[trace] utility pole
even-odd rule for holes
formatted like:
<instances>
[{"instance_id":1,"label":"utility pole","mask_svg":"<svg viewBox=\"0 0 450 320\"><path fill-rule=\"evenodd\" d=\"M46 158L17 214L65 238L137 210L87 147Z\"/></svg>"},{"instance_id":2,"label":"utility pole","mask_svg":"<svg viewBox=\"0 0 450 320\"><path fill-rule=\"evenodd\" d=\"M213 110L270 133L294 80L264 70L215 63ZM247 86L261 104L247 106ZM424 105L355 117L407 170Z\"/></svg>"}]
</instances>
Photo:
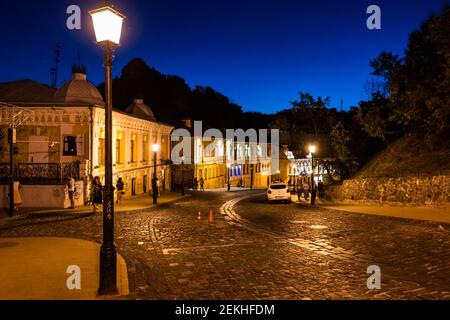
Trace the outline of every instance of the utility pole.
<instances>
[{"instance_id":1,"label":"utility pole","mask_svg":"<svg viewBox=\"0 0 450 320\"><path fill-rule=\"evenodd\" d=\"M57 88L57 83L58 67L61 60L60 61L61 49L61 45L57 44L54 48L54 64L52 68L50 70L50 74L52 78L51 81L51 87L55 89Z\"/></svg>"}]
</instances>

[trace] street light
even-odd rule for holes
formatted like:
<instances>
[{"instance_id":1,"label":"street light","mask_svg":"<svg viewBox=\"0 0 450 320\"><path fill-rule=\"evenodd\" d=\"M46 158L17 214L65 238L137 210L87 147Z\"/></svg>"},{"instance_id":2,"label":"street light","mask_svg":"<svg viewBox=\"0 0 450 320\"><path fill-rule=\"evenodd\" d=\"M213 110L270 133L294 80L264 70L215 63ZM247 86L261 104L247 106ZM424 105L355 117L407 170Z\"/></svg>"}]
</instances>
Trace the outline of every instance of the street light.
<instances>
[{"instance_id":1,"label":"street light","mask_svg":"<svg viewBox=\"0 0 450 320\"><path fill-rule=\"evenodd\" d=\"M181 195L184 196L185 196L184 183L184 164L185 158L186 157L182 156L181 171L181 176L182 174L181 181Z\"/></svg>"},{"instance_id":2,"label":"street light","mask_svg":"<svg viewBox=\"0 0 450 320\"><path fill-rule=\"evenodd\" d=\"M312 167L311 174L311 205L314 205L315 203L316 193L316 189L314 179L314 153L316 153L316 146L314 145L310 145L308 148L309 151L311 155L311 169Z\"/></svg>"},{"instance_id":3,"label":"street light","mask_svg":"<svg viewBox=\"0 0 450 320\"><path fill-rule=\"evenodd\" d=\"M228 163L227 166L227 191L229 192L231 188L230 179L230 174L231 164Z\"/></svg>"},{"instance_id":4,"label":"street light","mask_svg":"<svg viewBox=\"0 0 450 320\"><path fill-rule=\"evenodd\" d=\"M116 280L117 264L117 251L114 242L114 204L113 197L114 189L112 181L113 177L112 152L112 73L113 51L120 43L122 27L125 16L114 9L110 6L105 6L89 12L92 18L97 42L104 50L105 80L105 184L103 196L103 242L100 251L100 282L98 292L99 296L108 295L113 295L118 293Z\"/></svg>"},{"instance_id":5,"label":"street light","mask_svg":"<svg viewBox=\"0 0 450 320\"><path fill-rule=\"evenodd\" d=\"M294 195L296 192L296 178L297 164L294 163L293 168L294 173L293 190Z\"/></svg>"},{"instance_id":6,"label":"street light","mask_svg":"<svg viewBox=\"0 0 450 320\"><path fill-rule=\"evenodd\" d=\"M158 191L157 188L157 172L156 174L157 166L157 154L160 149L160 146L157 144L153 144L152 146L152 150L154 154L154 171L152 181L152 188L153 200L153 204L157 204Z\"/></svg>"},{"instance_id":7,"label":"street light","mask_svg":"<svg viewBox=\"0 0 450 320\"><path fill-rule=\"evenodd\" d=\"M254 164L251 164L251 178L250 176L251 182L250 189L253 190L253 186L254 174Z\"/></svg>"}]
</instances>

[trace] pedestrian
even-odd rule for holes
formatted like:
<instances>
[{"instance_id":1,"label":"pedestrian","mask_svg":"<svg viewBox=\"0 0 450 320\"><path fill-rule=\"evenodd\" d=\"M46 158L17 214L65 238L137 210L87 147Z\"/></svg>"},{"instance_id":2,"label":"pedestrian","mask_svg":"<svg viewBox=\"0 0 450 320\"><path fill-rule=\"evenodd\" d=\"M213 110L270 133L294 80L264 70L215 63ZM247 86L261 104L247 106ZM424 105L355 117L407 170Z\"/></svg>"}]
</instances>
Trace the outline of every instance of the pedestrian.
<instances>
[{"instance_id":1,"label":"pedestrian","mask_svg":"<svg viewBox=\"0 0 450 320\"><path fill-rule=\"evenodd\" d=\"M302 193L303 193L303 187L301 181L302 180L297 180L297 189L298 201L300 201Z\"/></svg>"},{"instance_id":2,"label":"pedestrian","mask_svg":"<svg viewBox=\"0 0 450 320\"><path fill-rule=\"evenodd\" d=\"M202 177L200 180L200 190L203 191L204 191L204 180Z\"/></svg>"},{"instance_id":3,"label":"pedestrian","mask_svg":"<svg viewBox=\"0 0 450 320\"><path fill-rule=\"evenodd\" d=\"M194 191L197 191L198 189L198 181L196 177L194 177L193 181Z\"/></svg>"},{"instance_id":4,"label":"pedestrian","mask_svg":"<svg viewBox=\"0 0 450 320\"><path fill-rule=\"evenodd\" d=\"M304 198L307 202L309 199L309 184L305 181L303 184L303 190Z\"/></svg>"},{"instance_id":5,"label":"pedestrian","mask_svg":"<svg viewBox=\"0 0 450 320\"><path fill-rule=\"evenodd\" d=\"M317 195L317 187L315 182L313 179L311 186L311 205L314 205L315 203L315 202Z\"/></svg>"},{"instance_id":6,"label":"pedestrian","mask_svg":"<svg viewBox=\"0 0 450 320\"><path fill-rule=\"evenodd\" d=\"M19 209L22 204L22 199L20 194L21 184L19 181L14 181L13 189L14 195L14 211L19 211Z\"/></svg>"},{"instance_id":7,"label":"pedestrian","mask_svg":"<svg viewBox=\"0 0 450 320\"><path fill-rule=\"evenodd\" d=\"M124 193L125 195L124 188L124 183L122 178L120 176L116 184L117 196L116 204L119 204L122 200Z\"/></svg>"},{"instance_id":8,"label":"pedestrian","mask_svg":"<svg viewBox=\"0 0 450 320\"><path fill-rule=\"evenodd\" d=\"M159 180L155 175L152 179L152 192L154 197L158 197L158 182Z\"/></svg>"},{"instance_id":9,"label":"pedestrian","mask_svg":"<svg viewBox=\"0 0 450 320\"><path fill-rule=\"evenodd\" d=\"M70 209L74 209L75 207L74 195L76 190L75 190L76 188L75 181L71 175L67 178L68 183L67 188L68 186L68 191L70 203Z\"/></svg>"},{"instance_id":10,"label":"pedestrian","mask_svg":"<svg viewBox=\"0 0 450 320\"><path fill-rule=\"evenodd\" d=\"M98 205L102 204L102 197L103 187L101 183L100 179L97 175L94 179L92 187L93 187L93 203L94 213L97 213L98 211Z\"/></svg>"},{"instance_id":11,"label":"pedestrian","mask_svg":"<svg viewBox=\"0 0 450 320\"><path fill-rule=\"evenodd\" d=\"M325 189L324 184L321 180L318 185L318 193L319 199L323 200L325 195Z\"/></svg>"}]
</instances>

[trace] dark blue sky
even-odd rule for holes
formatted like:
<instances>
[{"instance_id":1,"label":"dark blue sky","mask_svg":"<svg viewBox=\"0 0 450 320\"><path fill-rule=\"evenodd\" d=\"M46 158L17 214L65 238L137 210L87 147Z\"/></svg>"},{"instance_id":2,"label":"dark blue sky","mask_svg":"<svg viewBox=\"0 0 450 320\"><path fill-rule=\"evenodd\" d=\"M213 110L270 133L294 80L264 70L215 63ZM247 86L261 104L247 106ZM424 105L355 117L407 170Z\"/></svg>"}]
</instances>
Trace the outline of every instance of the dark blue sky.
<instances>
[{"instance_id":1,"label":"dark blue sky","mask_svg":"<svg viewBox=\"0 0 450 320\"><path fill-rule=\"evenodd\" d=\"M332 105L338 107L342 97L346 108L365 98L363 84L369 77L368 61L385 49L401 54L406 46L409 33L432 13L440 10L447 0L316 0L312 1L292 0L145 0L112 1L127 16L122 45L117 52L114 74L119 74L122 67L134 57L141 57L151 66L166 74L175 74L185 78L190 86L198 85L211 86L245 109L270 113L289 107L289 101L296 99L298 90L316 95L332 97ZM59 76L59 85L70 77L70 67L76 60L78 50L88 70L88 78L97 85L103 78L101 50L95 45L91 22L86 12L101 2L93 0L0 0L0 26L1 34L0 61L0 82L29 78L50 84L52 46L59 42L63 47ZM71 31L66 28L66 8L73 3L79 5L83 12L82 31ZM366 28L366 8L373 3L382 8L382 31L371 31Z\"/></svg>"}]
</instances>

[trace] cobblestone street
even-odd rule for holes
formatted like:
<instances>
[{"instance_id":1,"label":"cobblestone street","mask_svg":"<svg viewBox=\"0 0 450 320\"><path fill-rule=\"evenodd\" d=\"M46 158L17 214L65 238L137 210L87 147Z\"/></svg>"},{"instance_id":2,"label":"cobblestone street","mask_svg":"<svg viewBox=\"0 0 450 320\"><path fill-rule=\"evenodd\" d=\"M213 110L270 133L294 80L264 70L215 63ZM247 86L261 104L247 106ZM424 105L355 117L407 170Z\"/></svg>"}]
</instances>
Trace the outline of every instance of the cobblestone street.
<instances>
[{"instance_id":1,"label":"cobblestone street","mask_svg":"<svg viewBox=\"0 0 450 320\"><path fill-rule=\"evenodd\" d=\"M147 210L116 213L116 244L128 267L131 299L450 299L450 226L436 223L349 213L303 204L266 204L262 191L244 191L240 192L212 192L196 193L191 197ZM0 237L67 237L101 242L102 219L99 214L81 217L74 215L41 217L18 220L0 227ZM371 265L380 266L382 274L382 290L367 290L367 268ZM208 223L208 217L211 207L215 214L215 224Z\"/></svg>"}]
</instances>

